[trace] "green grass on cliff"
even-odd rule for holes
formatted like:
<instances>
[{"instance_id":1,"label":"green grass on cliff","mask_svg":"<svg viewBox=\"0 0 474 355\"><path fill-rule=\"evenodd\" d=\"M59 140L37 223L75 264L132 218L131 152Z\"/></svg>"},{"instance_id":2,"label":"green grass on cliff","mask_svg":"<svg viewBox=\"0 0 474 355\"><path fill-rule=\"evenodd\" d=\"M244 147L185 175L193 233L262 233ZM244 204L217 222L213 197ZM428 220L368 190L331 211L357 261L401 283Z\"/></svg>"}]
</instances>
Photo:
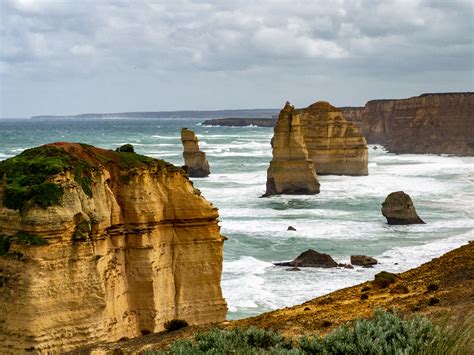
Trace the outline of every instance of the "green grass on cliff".
<instances>
[{"instance_id":1,"label":"green grass on cliff","mask_svg":"<svg viewBox=\"0 0 474 355\"><path fill-rule=\"evenodd\" d=\"M169 168L174 166L163 161L129 152L116 152L109 150L100 149L84 144L70 144L74 154L59 146L46 145L26 150L17 156L0 162L0 183L4 185L3 196L3 204L8 208L22 211L33 205L45 208L60 204L64 192L63 188L49 180L54 176L66 171L72 171L76 182L81 186L85 194L92 198L91 180L94 172L99 165L124 170L149 165L153 163Z\"/></svg>"}]
</instances>

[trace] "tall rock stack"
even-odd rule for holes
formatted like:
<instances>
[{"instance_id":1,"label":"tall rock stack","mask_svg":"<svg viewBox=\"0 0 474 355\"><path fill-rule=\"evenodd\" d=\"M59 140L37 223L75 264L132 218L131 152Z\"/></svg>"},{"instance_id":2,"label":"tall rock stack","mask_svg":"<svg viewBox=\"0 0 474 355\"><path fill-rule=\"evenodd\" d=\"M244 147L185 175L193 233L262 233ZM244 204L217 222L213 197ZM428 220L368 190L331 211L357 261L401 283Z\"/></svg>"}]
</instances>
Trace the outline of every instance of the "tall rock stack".
<instances>
[{"instance_id":1,"label":"tall rock stack","mask_svg":"<svg viewBox=\"0 0 474 355\"><path fill-rule=\"evenodd\" d=\"M300 116L293 107L287 102L285 106L280 113L279 117L274 129L274 136L272 140L273 152L273 158L267 171L267 177L266 192L264 196L268 196L278 194L315 194L319 193L319 183L313 163L309 157L302 131Z\"/></svg>"},{"instance_id":2,"label":"tall rock stack","mask_svg":"<svg viewBox=\"0 0 474 355\"><path fill-rule=\"evenodd\" d=\"M318 175L348 175L359 176L368 175L368 153L367 142L360 129L353 123L346 120L339 109L329 104L328 102L321 101L315 103L304 109L300 110L302 130L308 151L308 156L313 162Z\"/></svg>"},{"instance_id":3,"label":"tall rock stack","mask_svg":"<svg viewBox=\"0 0 474 355\"><path fill-rule=\"evenodd\" d=\"M181 131L181 140L184 148L183 155L185 163L185 166L187 166L188 173L190 177L205 177L209 176L210 172L209 165L204 152L200 151L199 147L198 140L194 132L184 127Z\"/></svg>"},{"instance_id":4,"label":"tall rock stack","mask_svg":"<svg viewBox=\"0 0 474 355\"><path fill-rule=\"evenodd\" d=\"M183 170L163 161L128 152L115 152L77 143L57 143L28 150L16 157L0 162L0 353L48 352L58 353L96 342L108 342L162 330L166 321L178 318L193 324L224 321L228 310L220 288L224 239L220 234L217 209L194 188Z\"/></svg>"}]
</instances>

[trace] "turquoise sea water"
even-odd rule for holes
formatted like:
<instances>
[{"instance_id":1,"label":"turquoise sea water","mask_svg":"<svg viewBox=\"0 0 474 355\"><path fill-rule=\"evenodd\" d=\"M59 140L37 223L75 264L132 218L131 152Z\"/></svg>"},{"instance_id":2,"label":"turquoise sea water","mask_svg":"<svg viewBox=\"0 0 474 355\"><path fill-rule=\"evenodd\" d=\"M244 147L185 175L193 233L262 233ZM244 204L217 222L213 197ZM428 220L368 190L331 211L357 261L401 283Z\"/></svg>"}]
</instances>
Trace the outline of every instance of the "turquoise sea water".
<instances>
[{"instance_id":1,"label":"turquoise sea water","mask_svg":"<svg viewBox=\"0 0 474 355\"><path fill-rule=\"evenodd\" d=\"M284 196L268 198L258 198L265 192L266 172L271 156L270 140L273 133L273 128L243 127L206 127L199 125L202 120L110 119L85 120L61 119L43 121L0 119L0 160L13 156L28 148L49 142L60 141L83 142L106 148L114 148L126 143L132 143L138 153L167 160L178 165L183 165L180 128L187 127L198 132L201 147L207 154L211 169L211 177L192 180L205 196L219 208L222 233L229 238L225 244L224 269L222 280L223 291L229 306L229 318L240 318L299 303L331 291L367 280L381 270L399 272L419 265L474 238L474 157L459 157L428 155L396 155L387 153L381 147L369 146L369 177L320 176L321 194L312 196ZM283 268L273 266L272 261L289 260L309 248L328 253L338 262L348 262L351 254L366 254L376 257L381 263L372 269L305 269L299 272L288 272ZM380 212L381 203L389 192L403 190L412 196L419 215L428 224L407 226L388 226ZM290 224L296 228L296 232L286 230Z\"/></svg>"}]
</instances>

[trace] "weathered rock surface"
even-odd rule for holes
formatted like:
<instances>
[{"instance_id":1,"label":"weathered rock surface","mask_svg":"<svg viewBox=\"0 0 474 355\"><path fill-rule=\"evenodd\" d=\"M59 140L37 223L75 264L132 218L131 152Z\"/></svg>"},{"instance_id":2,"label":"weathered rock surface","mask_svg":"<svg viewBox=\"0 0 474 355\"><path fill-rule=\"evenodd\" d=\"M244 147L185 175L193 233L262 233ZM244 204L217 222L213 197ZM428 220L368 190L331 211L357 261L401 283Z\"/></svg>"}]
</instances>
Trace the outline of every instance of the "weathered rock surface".
<instances>
[{"instance_id":1,"label":"weathered rock surface","mask_svg":"<svg viewBox=\"0 0 474 355\"><path fill-rule=\"evenodd\" d=\"M386 218L388 224L396 225L413 224L425 224L417 214L411 198L410 196L402 191L398 191L390 193L382 204L382 213Z\"/></svg>"},{"instance_id":2,"label":"weathered rock surface","mask_svg":"<svg viewBox=\"0 0 474 355\"><path fill-rule=\"evenodd\" d=\"M363 255L351 255L350 260L351 258L351 263L352 265L365 266L370 266L375 265L379 262L374 258L369 256Z\"/></svg>"},{"instance_id":3,"label":"weathered rock surface","mask_svg":"<svg viewBox=\"0 0 474 355\"><path fill-rule=\"evenodd\" d=\"M187 170L190 177L205 177L209 176L210 172L209 165L204 152L200 151L198 141L198 139L193 131L183 128L181 131L181 140L184 148L183 155L185 163L185 166L187 166Z\"/></svg>"},{"instance_id":4,"label":"weathered rock surface","mask_svg":"<svg viewBox=\"0 0 474 355\"><path fill-rule=\"evenodd\" d=\"M360 126L370 144L383 144L389 152L398 153L411 153L418 154L422 153L441 154L474 155L474 92L450 93L426 94L405 99L393 100L375 100L367 102L363 110ZM357 121L357 114L353 114Z\"/></svg>"},{"instance_id":5,"label":"weathered rock surface","mask_svg":"<svg viewBox=\"0 0 474 355\"><path fill-rule=\"evenodd\" d=\"M302 267L315 267L328 268L337 267L338 265L330 255L322 253L309 249L301 254L292 261L288 262L274 263L274 265L279 266Z\"/></svg>"},{"instance_id":6,"label":"weathered rock surface","mask_svg":"<svg viewBox=\"0 0 474 355\"><path fill-rule=\"evenodd\" d=\"M287 102L285 106L280 113L278 120L274 129L274 136L272 140L273 152L273 157L267 172L266 192L264 196L269 196L277 194L315 194L319 193L319 183L313 163L308 157L308 152L302 130L300 116L296 111L294 107Z\"/></svg>"},{"instance_id":7,"label":"weathered rock surface","mask_svg":"<svg viewBox=\"0 0 474 355\"><path fill-rule=\"evenodd\" d=\"M318 175L352 175L357 176L364 175L368 175L368 153L367 142L360 129L353 123L348 121L342 114L341 110L331 105L327 102L319 101L304 109L298 111L301 116L301 121L303 134L307 148L309 157L313 162Z\"/></svg>"},{"instance_id":8,"label":"weathered rock surface","mask_svg":"<svg viewBox=\"0 0 474 355\"><path fill-rule=\"evenodd\" d=\"M43 352L61 352L100 341L116 341L125 337L132 338L142 333L161 331L166 321L178 318L193 324L224 321L227 309L220 286L223 252L223 240L217 222L218 212L192 185L184 171L165 162L131 153L120 153L73 143L55 143L30 150L0 163L0 252L0 315L0 353L22 353L27 350ZM35 163L35 172L47 171L46 175L29 175L36 190L32 192L19 174L29 172ZM48 200L49 195L37 195L42 191L60 191L59 200ZM16 180L19 185L13 186L11 180ZM40 176L45 179L32 181Z\"/></svg>"}]
</instances>

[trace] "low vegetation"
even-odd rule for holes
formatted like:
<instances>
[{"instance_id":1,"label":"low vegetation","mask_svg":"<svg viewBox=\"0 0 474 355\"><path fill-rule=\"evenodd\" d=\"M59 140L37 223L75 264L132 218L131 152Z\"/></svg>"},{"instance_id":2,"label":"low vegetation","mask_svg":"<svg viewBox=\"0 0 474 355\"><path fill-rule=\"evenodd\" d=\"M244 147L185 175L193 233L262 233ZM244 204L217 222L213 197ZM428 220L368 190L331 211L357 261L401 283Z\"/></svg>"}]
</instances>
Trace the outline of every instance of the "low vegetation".
<instances>
[{"instance_id":1,"label":"low vegetation","mask_svg":"<svg viewBox=\"0 0 474 355\"><path fill-rule=\"evenodd\" d=\"M30 233L25 231L19 231L12 236L7 236L0 233L0 256L3 256L9 253L11 245L12 243L20 244L38 246L47 244L48 242L45 238Z\"/></svg>"},{"instance_id":2,"label":"low vegetation","mask_svg":"<svg viewBox=\"0 0 474 355\"><path fill-rule=\"evenodd\" d=\"M22 211L27 210L29 206L35 205L44 208L60 204L64 192L63 188L50 179L56 175L68 171L73 172L75 181L79 184L86 195L92 198L92 191L91 187L93 174L100 164L118 169L127 170L132 168L146 166L153 163L164 166L170 169L175 167L163 161L133 153L133 148L127 147L119 152L100 149L84 144L71 144L71 152L59 146L51 145L46 145L26 150L17 156L0 162L0 183L4 184L3 195L3 204L8 208Z\"/></svg>"},{"instance_id":3,"label":"low vegetation","mask_svg":"<svg viewBox=\"0 0 474 355\"><path fill-rule=\"evenodd\" d=\"M459 329L453 329L447 330L434 326L432 322L426 318L416 317L410 319L399 316L396 311L388 312L377 309L374 318L365 320L356 320L352 326L344 325L323 336L316 335L290 340L271 330L265 330L254 327L230 329L213 329L207 332L196 335L193 340L179 340L173 343L166 353L175 355L194 354L318 354L442 354L450 353L457 354L468 353L472 343L473 327L472 322L464 322Z\"/></svg>"}]
</instances>

